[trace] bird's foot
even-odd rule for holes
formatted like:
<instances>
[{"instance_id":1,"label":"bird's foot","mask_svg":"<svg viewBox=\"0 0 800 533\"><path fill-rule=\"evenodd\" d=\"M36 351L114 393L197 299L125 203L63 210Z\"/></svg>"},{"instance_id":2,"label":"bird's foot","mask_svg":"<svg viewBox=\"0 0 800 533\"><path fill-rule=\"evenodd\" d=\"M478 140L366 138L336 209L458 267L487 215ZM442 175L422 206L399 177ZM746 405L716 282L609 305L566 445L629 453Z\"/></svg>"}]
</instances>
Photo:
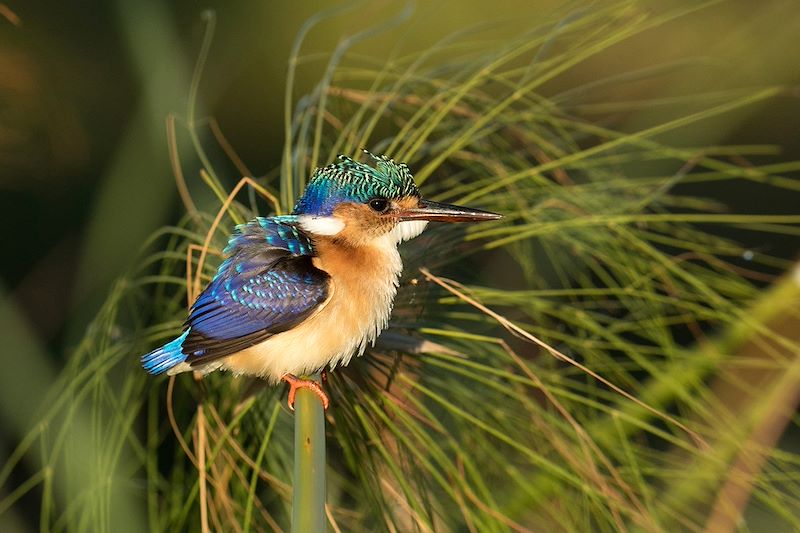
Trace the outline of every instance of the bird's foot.
<instances>
[{"instance_id":1,"label":"bird's foot","mask_svg":"<svg viewBox=\"0 0 800 533\"><path fill-rule=\"evenodd\" d=\"M322 402L324 410L327 410L329 403L329 399L319 383L313 380L307 380L301 379L291 374L287 373L282 376L280 380L287 382L290 387L288 395L287 404L290 410L294 411L295 396L298 389L303 388L309 389L317 395Z\"/></svg>"}]
</instances>

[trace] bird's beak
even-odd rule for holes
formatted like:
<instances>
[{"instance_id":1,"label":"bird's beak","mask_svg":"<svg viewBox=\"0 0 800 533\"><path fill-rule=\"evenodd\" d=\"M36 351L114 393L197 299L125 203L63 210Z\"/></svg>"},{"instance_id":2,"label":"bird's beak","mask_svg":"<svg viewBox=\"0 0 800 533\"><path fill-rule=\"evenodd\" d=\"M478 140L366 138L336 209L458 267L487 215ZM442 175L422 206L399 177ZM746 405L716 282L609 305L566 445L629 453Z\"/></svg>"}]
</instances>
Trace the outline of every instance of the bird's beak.
<instances>
[{"instance_id":1,"label":"bird's beak","mask_svg":"<svg viewBox=\"0 0 800 533\"><path fill-rule=\"evenodd\" d=\"M402 220L425 220L443 222L474 222L501 219L502 215L486 211L454 205L429 201L420 199L417 207L413 208L402 208L392 214Z\"/></svg>"}]
</instances>

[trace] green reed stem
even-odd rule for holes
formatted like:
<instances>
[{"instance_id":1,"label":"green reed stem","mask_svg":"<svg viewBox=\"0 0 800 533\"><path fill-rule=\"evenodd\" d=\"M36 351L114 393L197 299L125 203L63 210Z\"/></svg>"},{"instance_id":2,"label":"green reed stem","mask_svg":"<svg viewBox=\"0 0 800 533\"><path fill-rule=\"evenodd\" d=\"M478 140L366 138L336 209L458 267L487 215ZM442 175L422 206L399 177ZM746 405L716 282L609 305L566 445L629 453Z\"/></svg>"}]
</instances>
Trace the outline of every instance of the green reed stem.
<instances>
[{"instance_id":1,"label":"green reed stem","mask_svg":"<svg viewBox=\"0 0 800 533\"><path fill-rule=\"evenodd\" d=\"M325 470L326 466L325 445L325 425L324 412L321 400L309 389L301 389L297 392L295 404L294 471L294 478L292 508L292 523L291 532L296 533L309 533L324 532L326 527L325 504Z\"/></svg>"}]
</instances>

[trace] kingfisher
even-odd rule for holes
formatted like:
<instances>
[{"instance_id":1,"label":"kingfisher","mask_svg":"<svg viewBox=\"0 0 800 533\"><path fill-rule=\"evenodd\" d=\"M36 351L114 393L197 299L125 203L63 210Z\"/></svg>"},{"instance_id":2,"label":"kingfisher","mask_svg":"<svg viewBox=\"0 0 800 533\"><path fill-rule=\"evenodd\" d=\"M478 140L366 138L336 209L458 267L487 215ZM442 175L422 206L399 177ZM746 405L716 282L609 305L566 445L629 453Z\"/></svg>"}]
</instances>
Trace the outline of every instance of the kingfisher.
<instances>
[{"instance_id":1,"label":"kingfisher","mask_svg":"<svg viewBox=\"0 0 800 533\"><path fill-rule=\"evenodd\" d=\"M192 305L181 335L141 358L142 367L151 374L175 374L199 369L203 374L219 369L262 378L274 385L282 381L289 383L288 406L292 410L297 389L306 387L318 395L327 410L329 399L317 380L302 378L349 363L353 356L360 356L387 326L403 267L397 245L419 235L429 222L474 222L501 219L500 214L423 199L407 165L365 151L373 165L340 155L337 162L316 170L290 215L257 218L237 226L224 251L226 258L209 284Z\"/></svg>"}]
</instances>

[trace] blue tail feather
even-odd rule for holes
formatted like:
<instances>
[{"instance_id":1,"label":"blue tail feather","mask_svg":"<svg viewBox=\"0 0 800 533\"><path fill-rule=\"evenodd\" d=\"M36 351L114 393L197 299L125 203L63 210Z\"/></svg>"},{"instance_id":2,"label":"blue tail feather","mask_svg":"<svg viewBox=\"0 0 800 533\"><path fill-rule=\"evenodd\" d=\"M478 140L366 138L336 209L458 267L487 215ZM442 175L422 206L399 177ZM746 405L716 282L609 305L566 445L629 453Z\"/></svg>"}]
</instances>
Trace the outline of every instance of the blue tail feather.
<instances>
[{"instance_id":1,"label":"blue tail feather","mask_svg":"<svg viewBox=\"0 0 800 533\"><path fill-rule=\"evenodd\" d=\"M181 336L159 348L141 357L141 363L143 367L148 373L156 375L167 371L177 365L184 362L187 357L182 351L182 346L184 341L188 335L190 330L188 328Z\"/></svg>"}]
</instances>

